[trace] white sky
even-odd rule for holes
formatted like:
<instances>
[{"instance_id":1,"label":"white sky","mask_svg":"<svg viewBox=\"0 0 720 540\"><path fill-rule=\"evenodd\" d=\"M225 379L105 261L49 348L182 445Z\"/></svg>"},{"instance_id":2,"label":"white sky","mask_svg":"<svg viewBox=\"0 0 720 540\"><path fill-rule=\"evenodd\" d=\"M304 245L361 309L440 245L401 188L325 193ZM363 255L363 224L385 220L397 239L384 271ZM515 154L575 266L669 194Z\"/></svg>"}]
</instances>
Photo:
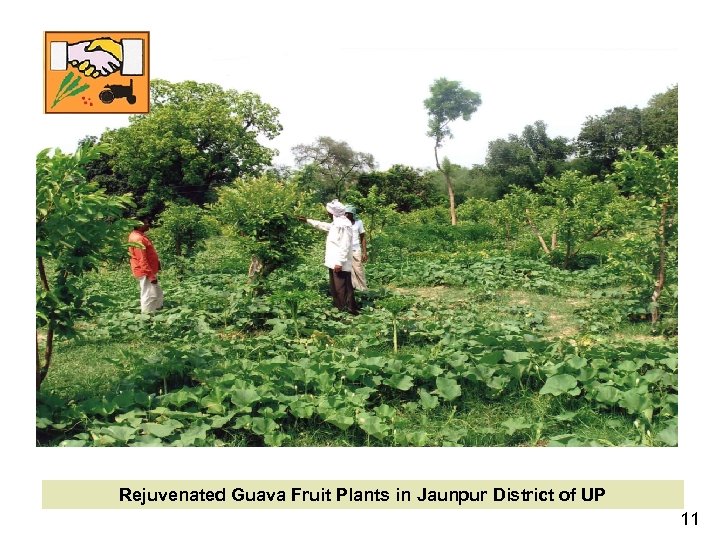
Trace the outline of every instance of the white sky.
<instances>
[{"instance_id":1,"label":"white sky","mask_svg":"<svg viewBox=\"0 0 720 540\"><path fill-rule=\"evenodd\" d=\"M562 17L542 31L539 43L522 40L524 33L537 31L535 25L515 24L516 9L510 1L507 8L489 11L508 25L491 25L484 10L472 10L459 21L452 7L427 9L423 3L412 3L413 8L372 14L367 8L339 9L335 2L318 11L285 4L283 8L226 9L224 18L216 18L213 10L193 14L193 26L166 23L165 11L148 13L149 21L143 27L151 31L151 76L177 82L184 80L216 83L227 89L254 92L279 109L283 133L266 144L280 151L276 164L295 165L291 147L310 142L323 135L348 142L354 150L372 153L383 170L396 163L433 168L433 140L425 135L428 117L423 104L433 80L443 76L481 94L483 103L468 123L460 119L450 125L455 136L441 152L454 162L467 166L484 162L488 141L520 133L525 125L544 119L552 136L576 137L586 116L601 114L614 106L645 106L649 98L678 82L678 54L672 41L665 38L622 46L612 40L573 47L574 39L560 38L557 30L567 30ZM84 135L98 135L105 129L127 125L127 115L46 115L37 138L37 147L57 146L71 152ZM439 13L448 13L437 35L420 29L430 26ZM523 9L531 16L541 10L527 6ZM267 7L280 2L266 2Z\"/></svg>"},{"instance_id":2,"label":"white sky","mask_svg":"<svg viewBox=\"0 0 720 540\"><path fill-rule=\"evenodd\" d=\"M702 219L717 214L717 84L718 20L699 2L606 0L601 2L507 0L501 2L257 1L158 2L126 0L112 3L36 1L7 5L2 22L4 52L0 101L4 106L2 137L5 210L2 214L6 257L2 275L6 290L2 319L5 373L4 488L0 493L6 530L31 530L40 537L75 538L81 529L120 539L139 530L146 535L176 537L228 535L299 538L395 536L476 537L496 533L511 537L544 537L569 529L590 540L615 535L674 539L689 532L700 538L719 537L714 397L717 393L717 319L713 285L717 280L717 237ZM574 137L585 118L615 106L644 106L650 97L679 81L681 161L680 447L669 449L483 449L37 449L34 445L33 291L34 287L33 186L35 153L49 145L71 150L80 137L125 123L121 116L42 115L42 34L43 30L151 30L151 75L176 81L190 79L259 92L263 99L280 109L285 130L274 143L281 151L281 162L292 164L291 146L325 135L349 142L354 149L373 153L383 169L396 162L422 167L432 165L432 143L425 135L426 117L422 102L434 77L446 76L482 94L483 104L471 122L453 125L456 140L445 149L452 161L466 165L482 162L488 141L515 133L539 118L548 123L550 134ZM689 531L680 523L682 510L658 511L313 511L173 512L41 511L41 479L498 479L685 479L685 509L699 512L701 526Z\"/></svg>"}]
</instances>

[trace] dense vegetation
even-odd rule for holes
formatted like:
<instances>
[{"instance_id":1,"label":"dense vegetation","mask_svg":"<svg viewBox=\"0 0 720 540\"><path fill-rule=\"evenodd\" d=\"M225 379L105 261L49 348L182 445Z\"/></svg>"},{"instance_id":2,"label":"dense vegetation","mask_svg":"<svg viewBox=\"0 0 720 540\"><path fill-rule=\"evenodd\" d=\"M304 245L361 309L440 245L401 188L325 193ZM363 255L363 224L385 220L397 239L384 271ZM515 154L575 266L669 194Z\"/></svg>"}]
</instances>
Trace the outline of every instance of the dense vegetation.
<instances>
[{"instance_id":1,"label":"dense vegetation","mask_svg":"<svg viewBox=\"0 0 720 540\"><path fill-rule=\"evenodd\" d=\"M278 134L277 111L253 95L225 91L215 86L160 81L154 94L158 106L149 116L132 120L131 127L84 140L74 156L42 152L38 158L38 353L37 444L71 446L246 446L469 445L473 446L676 445L678 396L677 313L677 189L676 87L651 99L646 109L638 110L642 128L630 142L610 137L617 125L638 115L609 110L606 117L589 118L577 140L547 137L545 123L537 122L509 140L491 142L486 163L468 170L438 159L436 173L399 165L377 172L372 156L326 136L297 147L298 170L270 169L271 151L257 143L257 133ZM298 215L324 216L320 203L331 194L358 205L369 234L368 292L359 296L363 312L356 317L333 310L327 294L327 272L322 266L323 237L294 218ZM130 217L139 211L157 216L157 226L149 232L160 252L166 307L154 315L139 314L137 285L123 255ZM197 135L196 101L207 108L200 139ZM188 139L162 142L163 126ZM448 187L458 203L450 223ZM443 110L436 101L428 101L429 115ZM599 124L607 137L598 142Z\"/></svg>"}]
</instances>

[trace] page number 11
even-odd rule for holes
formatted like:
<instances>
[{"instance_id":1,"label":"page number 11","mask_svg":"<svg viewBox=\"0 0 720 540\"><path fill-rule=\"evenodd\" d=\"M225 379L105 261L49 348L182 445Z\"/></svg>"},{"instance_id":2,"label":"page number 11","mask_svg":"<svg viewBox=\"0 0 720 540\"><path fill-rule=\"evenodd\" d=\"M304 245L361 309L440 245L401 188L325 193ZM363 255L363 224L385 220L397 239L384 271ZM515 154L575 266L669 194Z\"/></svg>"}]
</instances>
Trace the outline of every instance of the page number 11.
<instances>
[{"instance_id":1,"label":"page number 11","mask_svg":"<svg viewBox=\"0 0 720 540\"><path fill-rule=\"evenodd\" d=\"M697 525L698 523L698 519L697 512L693 513L689 517L687 512L686 512L682 514L682 516L684 520L684 525L690 525L688 524Z\"/></svg>"}]
</instances>

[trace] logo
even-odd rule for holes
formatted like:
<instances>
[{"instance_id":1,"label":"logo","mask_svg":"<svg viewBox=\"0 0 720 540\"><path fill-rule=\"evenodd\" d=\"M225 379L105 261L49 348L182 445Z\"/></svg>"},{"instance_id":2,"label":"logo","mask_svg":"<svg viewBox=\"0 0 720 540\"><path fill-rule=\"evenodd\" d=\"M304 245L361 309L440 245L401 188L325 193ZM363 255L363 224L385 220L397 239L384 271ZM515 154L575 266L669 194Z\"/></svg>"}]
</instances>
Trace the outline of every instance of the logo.
<instances>
[{"instance_id":1,"label":"logo","mask_svg":"<svg viewBox=\"0 0 720 540\"><path fill-rule=\"evenodd\" d=\"M149 112L150 96L149 73L149 32L115 32L111 31L81 32L45 32L45 46L44 109L46 114L61 113L111 113L140 114Z\"/></svg>"}]
</instances>

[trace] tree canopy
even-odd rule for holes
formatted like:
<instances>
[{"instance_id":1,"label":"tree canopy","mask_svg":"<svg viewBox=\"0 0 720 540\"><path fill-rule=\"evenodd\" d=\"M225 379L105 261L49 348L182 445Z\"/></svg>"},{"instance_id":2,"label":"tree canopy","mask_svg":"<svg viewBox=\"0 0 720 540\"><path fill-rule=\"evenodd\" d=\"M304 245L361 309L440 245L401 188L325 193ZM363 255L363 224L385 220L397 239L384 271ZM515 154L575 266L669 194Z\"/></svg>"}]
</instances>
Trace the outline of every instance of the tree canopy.
<instances>
[{"instance_id":1,"label":"tree canopy","mask_svg":"<svg viewBox=\"0 0 720 540\"><path fill-rule=\"evenodd\" d=\"M646 146L655 153L659 153L664 145L677 145L678 137L678 85L652 97L645 108L616 107L607 111L604 115L587 118L576 140L578 155L589 159L589 172L603 176L612 172L612 164L619 160L622 151Z\"/></svg>"},{"instance_id":2,"label":"tree canopy","mask_svg":"<svg viewBox=\"0 0 720 540\"><path fill-rule=\"evenodd\" d=\"M229 183L240 175L255 176L271 163L276 151L260 144L259 137L272 139L283 130L278 120L279 110L263 102L257 94L224 89L218 85L191 81L176 83L156 79L151 85L151 113L131 117L129 127L107 132L102 138L112 146L110 164L118 182L132 193L141 210L153 215L161 211L166 201L188 202L202 204L213 200L213 188Z\"/></svg>"},{"instance_id":3,"label":"tree canopy","mask_svg":"<svg viewBox=\"0 0 720 540\"><path fill-rule=\"evenodd\" d=\"M510 186L514 185L531 189L541 182L546 176L556 176L564 169L566 160L571 151L568 139L562 136L551 138L547 132L547 124L539 120L524 128L521 136L510 134L507 139L497 139L489 143L484 169L486 173L499 179L501 194L507 193Z\"/></svg>"},{"instance_id":4,"label":"tree canopy","mask_svg":"<svg viewBox=\"0 0 720 540\"><path fill-rule=\"evenodd\" d=\"M321 201L337 198L341 199L354 184L361 173L371 171L375 168L374 157L370 154L353 150L347 142L339 141L327 136L320 136L314 143L297 145L292 148L298 166L305 166L298 179L303 186L315 192L317 199Z\"/></svg>"},{"instance_id":5,"label":"tree canopy","mask_svg":"<svg viewBox=\"0 0 720 540\"><path fill-rule=\"evenodd\" d=\"M437 204L438 194L430 176L417 169L408 166L396 164L384 172L376 171L365 173L359 176L356 188L363 197L367 197L371 187L376 185L379 194L383 197L387 204L394 204L397 211L407 212Z\"/></svg>"}]
</instances>

